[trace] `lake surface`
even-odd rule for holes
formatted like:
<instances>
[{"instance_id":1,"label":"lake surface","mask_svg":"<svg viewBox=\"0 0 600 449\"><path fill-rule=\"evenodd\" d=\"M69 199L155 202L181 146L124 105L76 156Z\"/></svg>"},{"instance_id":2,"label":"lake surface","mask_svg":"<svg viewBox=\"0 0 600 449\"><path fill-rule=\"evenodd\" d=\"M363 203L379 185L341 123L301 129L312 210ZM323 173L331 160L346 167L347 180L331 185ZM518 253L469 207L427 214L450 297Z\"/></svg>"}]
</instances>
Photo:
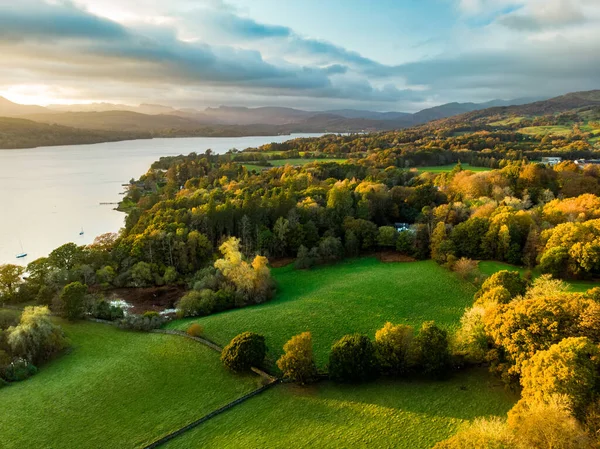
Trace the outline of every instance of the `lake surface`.
<instances>
[{"instance_id":1,"label":"lake surface","mask_svg":"<svg viewBox=\"0 0 600 449\"><path fill-rule=\"evenodd\" d=\"M201 153L210 148L213 152L221 154L233 148L242 149L259 146L271 142L280 142L297 137L316 137L322 134L294 134L287 136L262 136L227 138L177 138L127 141L86 145L43 147L32 149L0 150L0 263L18 263L25 264L47 254L55 248L67 242L74 242L81 245L91 243L96 236L109 232L116 232L123 226L125 215L114 210L115 205L100 205L101 202L119 202L124 189L122 185L146 172L153 162L163 156L185 154L192 152ZM23 251L29 254L26 259L16 259L16 255ZM78 235L83 228L84 235Z\"/></svg>"}]
</instances>

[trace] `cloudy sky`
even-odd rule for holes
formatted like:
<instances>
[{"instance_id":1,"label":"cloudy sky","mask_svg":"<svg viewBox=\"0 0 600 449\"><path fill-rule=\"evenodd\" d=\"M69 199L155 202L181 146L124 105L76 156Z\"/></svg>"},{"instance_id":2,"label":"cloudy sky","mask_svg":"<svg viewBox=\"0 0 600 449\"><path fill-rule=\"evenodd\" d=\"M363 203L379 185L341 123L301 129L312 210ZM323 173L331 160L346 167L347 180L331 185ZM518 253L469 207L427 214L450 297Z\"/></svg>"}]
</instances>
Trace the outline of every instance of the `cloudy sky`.
<instances>
[{"instance_id":1,"label":"cloudy sky","mask_svg":"<svg viewBox=\"0 0 600 449\"><path fill-rule=\"evenodd\" d=\"M600 0L17 0L0 0L0 95L17 102L37 104L103 101L136 104L144 102L200 108L222 104L252 106L276 105L312 109L354 108L407 111L452 101L485 101L497 98L537 97L600 88Z\"/></svg>"}]
</instances>

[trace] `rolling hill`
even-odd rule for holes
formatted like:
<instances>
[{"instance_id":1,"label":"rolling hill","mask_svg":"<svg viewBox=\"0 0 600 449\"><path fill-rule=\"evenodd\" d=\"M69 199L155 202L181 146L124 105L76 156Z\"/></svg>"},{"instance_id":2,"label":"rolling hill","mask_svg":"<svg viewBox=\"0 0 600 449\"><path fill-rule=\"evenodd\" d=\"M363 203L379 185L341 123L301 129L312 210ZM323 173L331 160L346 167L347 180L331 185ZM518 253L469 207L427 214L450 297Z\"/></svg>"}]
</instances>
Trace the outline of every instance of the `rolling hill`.
<instances>
[{"instance_id":1,"label":"rolling hill","mask_svg":"<svg viewBox=\"0 0 600 449\"><path fill-rule=\"evenodd\" d=\"M104 103L97 103L89 105L73 105L74 111L64 111L71 106L51 106L57 110L39 106L19 105L0 97L0 115L28 119L27 123L16 123L10 130L5 120L2 124L4 131L0 141L1 148L85 143L151 137L182 137L271 135L310 132L326 132L337 133L387 131L421 125L432 122L431 126L476 124L481 125L517 117L528 118L565 112L576 112L583 108L600 108L600 90L585 92L576 92L545 100L526 103L528 99L496 100L484 103L450 103L423 110L413 114L397 112L378 112L363 110L341 109L326 112L277 107L248 108L223 106L202 111L194 109L178 109L168 106L149 104L132 106ZM60 126L46 136L41 136L46 128L35 127L33 123ZM123 107L128 110L110 110ZM75 128L86 132L74 132ZM21 135L25 131L30 135Z\"/></svg>"},{"instance_id":2,"label":"rolling hill","mask_svg":"<svg viewBox=\"0 0 600 449\"><path fill-rule=\"evenodd\" d=\"M87 144L114 141L147 138L152 137L146 133L121 132L109 131L87 130L70 127L40 123L24 119L8 117L0 117L0 149L27 148L42 146Z\"/></svg>"},{"instance_id":3,"label":"rolling hill","mask_svg":"<svg viewBox=\"0 0 600 449\"><path fill-rule=\"evenodd\" d=\"M12 102L5 98L0 96L0 117L16 117L28 114L47 113L53 113L48 109L42 106L30 105L25 105L19 104Z\"/></svg>"}]
</instances>

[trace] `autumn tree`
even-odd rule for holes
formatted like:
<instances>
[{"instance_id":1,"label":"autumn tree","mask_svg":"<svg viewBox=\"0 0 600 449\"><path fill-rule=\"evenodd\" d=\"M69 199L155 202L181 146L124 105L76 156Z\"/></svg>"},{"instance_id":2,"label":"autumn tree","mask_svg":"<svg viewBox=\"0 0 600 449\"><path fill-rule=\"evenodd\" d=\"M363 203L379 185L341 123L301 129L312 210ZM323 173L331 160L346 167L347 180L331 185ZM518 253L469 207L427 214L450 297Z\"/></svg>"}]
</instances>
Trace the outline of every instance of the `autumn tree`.
<instances>
[{"instance_id":1,"label":"autumn tree","mask_svg":"<svg viewBox=\"0 0 600 449\"><path fill-rule=\"evenodd\" d=\"M581 449L591 449L595 446L580 423L572 416L568 401L562 395L553 395L544 401L537 400L526 402L521 401L508 412L508 427L517 440L517 449L544 448Z\"/></svg>"},{"instance_id":2,"label":"autumn tree","mask_svg":"<svg viewBox=\"0 0 600 449\"><path fill-rule=\"evenodd\" d=\"M273 288L270 271L267 265L268 261L266 257L258 255L254 258L251 264L245 261L239 247L240 240L232 236L219 247L224 257L218 260L213 264L246 300L251 300L256 303L263 302L271 297Z\"/></svg>"},{"instance_id":3,"label":"autumn tree","mask_svg":"<svg viewBox=\"0 0 600 449\"><path fill-rule=\"evenodd\" d=\"M411 347L414 336L414 332L412 327L407 325L395 325L388 321L384 326L375 333L375 345L380 367L383 372L392 375L403 375L408 373L412 366L412 359Z\"/></svg>"},{"instance_id":4,"label":"autumn tree","mask_svg":"<svg viewBox=\"0 0 600 449\"><path fill-rule=\"evenodd\" d=\"M485 292L496 287L502 287L506 289L512 298L525 294L527 287L527 281L520 276L518 271L500 270L486 279L482 285L481 292Z\"/></svg>"},{"instance_id":5,"label":"autumn tree","mask_svg":"<svg viewBox=\"0 0 600 449\"><path fill-rule=\"evenodd\" d=\"M11 349L14 354L25 358L31 362L36 364L47 360L54 354L67 347L68 342L61 328L52 322L50 318L50 310L46 307L26 307L22 314L18 325L14 327L10 327L7 332L7 341Z\"/></svg>"},{"instance_id":6,"label":"autumn tree","mask_svg":"<svg viewBox=\"0 0 600 449\"><path fill-rule=\"evenodd\" d=\"M521 401L528 403L535 401L548 402L553 395L563 395L568 402L569 409L573 411L576 416L582 417L585 409L597 392L599 377L598 370L600 366L600 352L599 347L585 337L572 337L564 339L546 350L536 352L531 358L523 363L521 374L521 383L523 388Z\"/></svg>"},{"instance_id":7,"label":"autumn tree","mask_svg":"<svg viewBox=\"0 0 600 449\"><path fill-rule=\"evenodd\" d=\"M306 384L315 380L317 375L317 371L314 359L312 343L312 336L310 332L304 332L291 338L283 347L284 353L277 362L277 365L283 373L284 377L300 384Z\"/></svg>"},{"instance_id":8,"label":"autumn tree","mask_svg":"<svg viewBox=\"0 0 600 449\"><path fill-rule=\"evenodd\" d=\"M508 373L516 374L520 373L524 362L532 357L539 351L547 350L553 345L566 338L584 336L592 328L583 325L583 317L587 316L585 312L593 305L593 301L576 294L566 293L551 278L543 277L535 280L532 287L522 299L512 301L490 309L484 318L486 333L493 341L495 345L503 350L507 356L509 362ZM592 315L587 317L592 320Z\"/></svg>"}]
</instances>

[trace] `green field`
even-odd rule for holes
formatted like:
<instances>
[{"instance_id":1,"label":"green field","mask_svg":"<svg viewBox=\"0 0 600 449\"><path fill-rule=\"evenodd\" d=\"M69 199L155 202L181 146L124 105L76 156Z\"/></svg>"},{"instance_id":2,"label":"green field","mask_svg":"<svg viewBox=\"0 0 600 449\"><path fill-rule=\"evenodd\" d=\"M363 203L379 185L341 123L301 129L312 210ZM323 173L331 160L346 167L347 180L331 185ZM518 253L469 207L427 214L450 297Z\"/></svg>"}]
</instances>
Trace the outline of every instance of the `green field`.
<instances>
[{"instance_id":1,"label":"green field","mask_svg":"<svg viewBox=\"0 0 600 449\"><path fill-rule=\"evenodd\" d=\"M72 342L72 350L49 364L42 366L38 374L26 381L13 384L0 390L0 402L3 406L0 412L1 448L124 448L139 447L167 434L258 387L259 378L234 376L222 367L218 354L191 340L169 335L127 332L106 325L86 322L72 324L60 321Z\"/></svg>"},{"instance_id":2,"label":"green field","mask_svg":"<svg viewBox=\"0 0 600 449\"><path fill-rule=\"evenodd\" d=\"M284 152L275 150L273 151L244 151L243 154L251 154L262 155L267 156L280 155Z\"/></svg>"},{"instance_id":3,"label":"green field","mask_svg":"<svg viewBox=\"0 0 600 449\"><path fill-rule=\"evenodd\" d=\"M498 385L499 381L493 378L482 369L459 373L446 382L432 382L379 380L375 383L356 385L337 385L326 382L309 388L302 388L291 385L280 385L177 438L165 446L166 449L202 448L348 448L380 448L425 449L455 433L460 425L479 416L505 416L517 398Z\"/></svg>"},{"instance_id":4,"label":"green field","mask_svg":"<svg viewBox=\"0 0 600 449\"><path fill-rule=\"evenodd\" d=\"M279 167L287 165L298 166L302 166L314 162L332 162L343 163L347 161L347 159L335 158L294 158L290 159L268 160L271 165L267 167L254 164L241 164L248 170L255 170L259 171L275 167Z\"/></svg>"},{"instance_id":5,"label":"green field","mask_svg":"<svg viewBox=\"0 0 600 449\"><path fill-rule=\"evenodd\" d=\"M546 135L548 134L561 135L565 136L570 134L572 131L572 127L557 125L551 126L539 126L527 127L519 129L518 132L523 134L534 135Z\"/></svg>"},{"instance_id":6,"label":"green field","mask_svg":"<svg viewBox=\"0 0 600 449\"><path fill-rule=\"evenodd\" d=\"M419 172L443 173L452 171L456 165L454 164L452 165L436 166L416 167ZM461 163L462 168L465 170L469 170L475 172L479 172L488 171L492 169L485 167L479 167L471 166L465 163Z\"/></svg>"},{"instance_id":7,"label":"green field","mask_svg":"<svg viewBox=\"0 0 600 449\"><path fill-rule=\"evenodd\" d=\"M206 337L220 344L226 344L236 335L244 331L253 331L265 335L272 360L281 354L283 344L294 335L306 331L312 331L316 360L321 369L325 367L332 343L346 334L358 332L373 337L376 330L382 327L386 321L409 324L418 327L424 321L431 320L448 327L455 325L467 306L472 305L475 289L471 284L461 281L451 272L430 261L406 263L383 263L374 258L364 258L307 270L295 270L292 265L271 270L279 286L276 298L265 304L225 312L206 317L181 320L170 323L168 327L185 329L194 321L204 326Z\"/></svg>"},{"instance_id":8,"label":"green field","mask_svg":"<svg viewBox=\"0 0 600 449\"><path fill-rule=\"evenodd\" d=\"M506 263L494 261L481 261L479 264L479 270L484 274L488 276L500 270L509 270L518 271L522 274L529 270L523 267L520 267ZM584 292L595 287L600 287L600 282L588 281L569 281L565 283L569 284L569 290L575 292ZM535 269L532 273L534 277L538 276L540 275Z\"/></svg>"},{"instance_id":9,"label":"green field","mask_svg":"<svg viewBox=\"0 0 600 449\"><path fill-rule=\"evenodd\" d=\"M498 121L490 123L489 124L489 125L494 126L507 126L513 124L517 124L524 120L526 118L524 117L518 116L516 117L511 117Z\"/></svg>"}]
</instances>

